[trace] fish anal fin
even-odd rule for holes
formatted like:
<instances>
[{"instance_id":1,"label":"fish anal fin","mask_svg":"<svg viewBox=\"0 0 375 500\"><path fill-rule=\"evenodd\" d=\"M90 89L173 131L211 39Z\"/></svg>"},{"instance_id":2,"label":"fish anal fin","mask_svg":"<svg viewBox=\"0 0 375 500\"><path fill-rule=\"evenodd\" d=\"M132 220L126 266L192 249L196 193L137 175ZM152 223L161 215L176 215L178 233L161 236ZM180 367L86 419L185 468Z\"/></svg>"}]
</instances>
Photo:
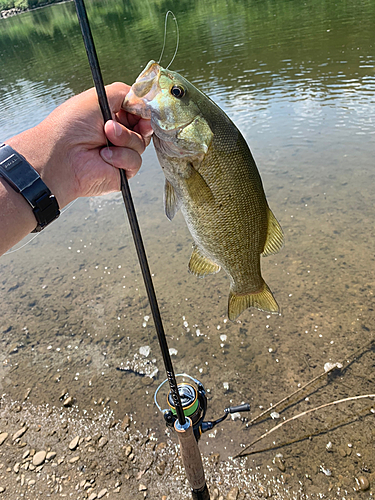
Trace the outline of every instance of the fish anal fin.
<instances>
[{"instance_id":1,"label":"fish anal fin","mask_svg":"<svg viewBox=\"0 0 375 500\"><path fill-rule=\"evenodd\" d=\"M273 214L271 210L267 206L268 225L267 232L267 236L264 248L262 254L263 256L267 256L278 253L281 248L282 248L283 244L283 232L281 227L275 216Z\"/></svg>"},{"instance_id":2,"label":"fish anal fin","mask_svg":"<svg viewBox=\"0 0 375 500\"><path fill-rule=\"evenodd\" d=\"M165 183L164 199L165 209L165 213L168 219L172 220L180 208L182 201L178 197L175 190L167 179Z\"/></svg>"},{"instance_id":3,"label":"fish anal fin","mask_svg":"<svg viewBox=\"0 0 375 500\"><path fill-rule=\"evenodd\" d=\"M220 271L221 267L209 259L202 255L196 247L194 247L193 252L190 259L188 267L189 272L193 274L198 277L203 277L210 274L214 274Z\"/></svg>"},{"instance_id":4,"label":"fish anal fin","mask_svg":"<svg viewBox=\"0 0 375 500\"><path fill-rule=\"evenodd\" d=\"M265 282L264 282L262 290L258 293L240 294L236 294L231 290L229 294L228 305L228 316L231 321L236 320L240 314L248 308L253 307L266 312L275 314L279 312L279 307L271 291Z\"/></svg>"}]
</instances>

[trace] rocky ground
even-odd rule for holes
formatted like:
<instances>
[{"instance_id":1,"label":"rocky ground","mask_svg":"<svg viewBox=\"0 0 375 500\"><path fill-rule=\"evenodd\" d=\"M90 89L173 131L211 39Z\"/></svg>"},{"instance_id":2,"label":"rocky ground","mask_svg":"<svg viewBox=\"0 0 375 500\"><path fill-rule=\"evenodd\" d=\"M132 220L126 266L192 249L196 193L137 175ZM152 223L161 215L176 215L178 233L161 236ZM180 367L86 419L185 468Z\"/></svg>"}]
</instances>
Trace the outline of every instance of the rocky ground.
<instances>
[{"instance_id":1,"label":"rocky ground","mask_svg":"<svg viewBox=\"0 0 375 500\"><path fill-rule=\"evenodd\" d=\"M165 500L191 498L178 454L178 447L174 440L158 441L148 429L142 434L133 425L131 416L126 415L121 422L114 420L112 412L104 408L102 413L95 415L80 415L74 407L60 409L34 406L26 402L19 404L2 398L0 413L0 498L16 500L20 499L53 498L96 499L105 498L138 500L144 498ZM276 477L267 479L247 469L244 462L221 461L218 453L203 458L212 500L239 500L271 497L276 499L287 498L304 498L302 491L290 494Z\"/></svg>"}]
</instances>

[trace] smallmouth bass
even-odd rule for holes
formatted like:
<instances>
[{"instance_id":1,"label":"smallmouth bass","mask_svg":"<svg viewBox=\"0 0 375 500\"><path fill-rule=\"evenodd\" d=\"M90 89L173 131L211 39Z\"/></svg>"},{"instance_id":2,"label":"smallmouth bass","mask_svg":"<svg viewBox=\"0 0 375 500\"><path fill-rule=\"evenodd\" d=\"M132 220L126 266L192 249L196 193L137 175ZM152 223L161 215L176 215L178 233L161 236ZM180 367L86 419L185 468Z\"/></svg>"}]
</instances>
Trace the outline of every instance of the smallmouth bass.
<instances>
[{"instance_id":1,"label":"smallmouth bass","mask_svg":"<svg viewBox=\"0 0 375 500\"><path fill-rule=\"evenodd\" d=\"M164 198L166 215L171 221L177 211L181 210L194 241L193 250L188 267L190 272L199 277L218 272L222 267L230 279L230 290L228 302L228 318L233 321L247 308L252 307L271 313L279 313L279 306L261 275L260 255L266 256L278 252L283 245L283 235L281 227L268 206L259 172L245 139L223 110L178 73L163 68L151 60L134 83L123 104L125 110L150 119L154 131L153 140L159 161L166 178Z\"/></svg>"}]
</instances>

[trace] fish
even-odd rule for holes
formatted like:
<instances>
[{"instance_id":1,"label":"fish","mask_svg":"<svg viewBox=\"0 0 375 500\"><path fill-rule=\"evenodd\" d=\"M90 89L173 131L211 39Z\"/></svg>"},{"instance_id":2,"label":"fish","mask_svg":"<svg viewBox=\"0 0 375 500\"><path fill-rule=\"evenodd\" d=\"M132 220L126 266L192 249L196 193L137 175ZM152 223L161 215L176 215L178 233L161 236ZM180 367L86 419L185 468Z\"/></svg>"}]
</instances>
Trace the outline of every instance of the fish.
<instances>
[{"instance_id":1,"label":"fish","mask_svg":"<svg viewBox=\"0 0 375 500\"><path fill-rule=\"evenodd\" d=\"M246 141L235 125L221 108L205 94L178 73L162 67L152 59L134 82L122 105L126 111L151 120L154 147L165 177L164 203L166 216L171 221L180 209L194 241L188 269L194 276L201 277L224 270L230 281L227 315L234 322L244 310L252 307L271 313L279 313L279 307L270 289L261 275L261 257L277 253L283 245L283 232L279 223L268 206L260 174Z\"/></svg>"}]
</instances>

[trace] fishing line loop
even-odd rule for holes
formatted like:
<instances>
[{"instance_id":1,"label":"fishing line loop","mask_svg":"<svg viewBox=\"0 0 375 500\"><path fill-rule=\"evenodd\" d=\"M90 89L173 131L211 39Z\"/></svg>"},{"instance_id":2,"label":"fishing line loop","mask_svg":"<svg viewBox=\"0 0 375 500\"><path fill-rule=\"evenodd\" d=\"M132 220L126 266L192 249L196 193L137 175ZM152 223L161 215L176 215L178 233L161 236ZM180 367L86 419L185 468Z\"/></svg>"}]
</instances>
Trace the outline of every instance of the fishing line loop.
<instances>
[{"instance_id":1,"label":"fishing line loop","mask_svg":"<svg viewBox=\"0 0 375 500\"><path fill-rule=\"evenodd\" d=\"M176 17L173 12L169 10L166 14L165 19L164 34L164 38L163 45L160 57L159 56L158 65L161 62L164 52L166 41L167 27L167 23L169 14L172 16L176 26L176 48L173 56L170 62L166 68L167 69L170 67L176 57L179 45L179 32L178 23Z\"/></svg>"},{"instance_id":2,"label":"fishing line loop","mask_svg":"<svg viewBox=\"0 0 375 500\"><path fill-rule=\"evenodd\" d=\"M8 250L4 255L9 255L18 251L22 249L28 245L36 238L42 234L44 233L41 231L34 235L34 236L21 246L17 248L12 250L13 249ZM62 210L61 211L60 216L65 213L68 209L70 209L73 204L77 201L77 200L78 199L74 200L69 204Z\"/></svg>"}]
</instances>

